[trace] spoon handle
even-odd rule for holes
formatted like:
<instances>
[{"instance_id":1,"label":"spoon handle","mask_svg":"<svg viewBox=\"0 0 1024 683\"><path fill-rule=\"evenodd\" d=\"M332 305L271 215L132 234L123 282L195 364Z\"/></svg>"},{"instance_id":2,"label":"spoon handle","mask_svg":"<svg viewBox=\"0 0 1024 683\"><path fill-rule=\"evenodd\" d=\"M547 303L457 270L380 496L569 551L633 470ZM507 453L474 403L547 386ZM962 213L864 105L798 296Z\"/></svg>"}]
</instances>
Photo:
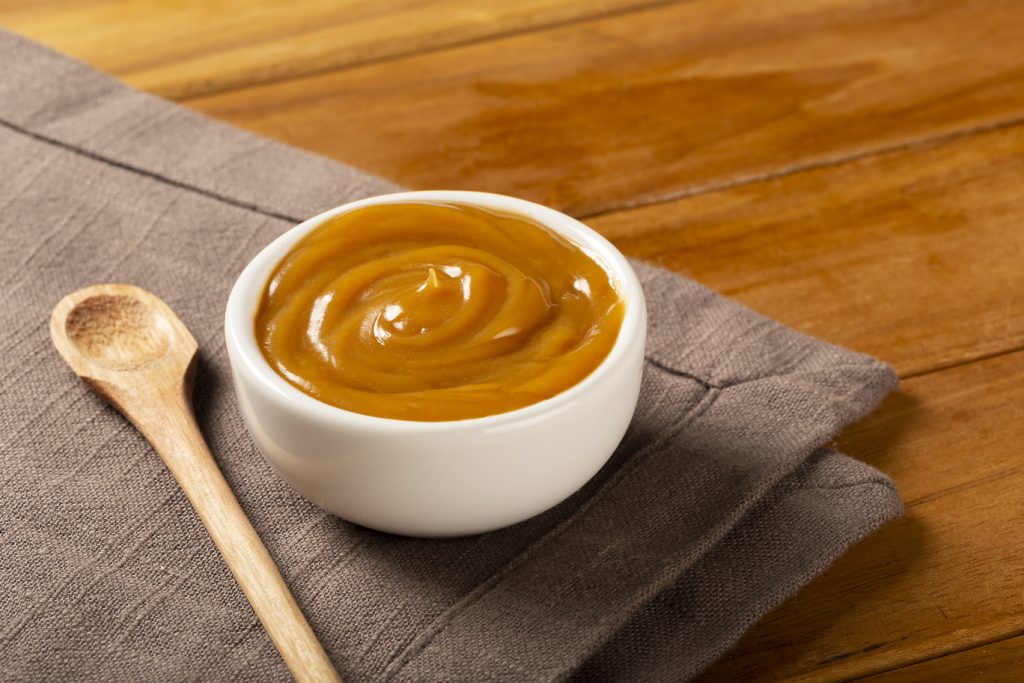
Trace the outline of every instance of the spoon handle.
<instances>
[{"instance_id":1,"label":"spoon handle","mask_svg":"<svg viewBox=\"0 0 1024 683\"><path fill-rule=\"evenodd\" d=\"M267 550L259 538L223 476L195 422L190 402L180 386L157 397L118 396L114 403L140 430L158 453L196 511L226 563L297 682L342 682L340 677L300 610Z\"/></svg>"}]
</instances>

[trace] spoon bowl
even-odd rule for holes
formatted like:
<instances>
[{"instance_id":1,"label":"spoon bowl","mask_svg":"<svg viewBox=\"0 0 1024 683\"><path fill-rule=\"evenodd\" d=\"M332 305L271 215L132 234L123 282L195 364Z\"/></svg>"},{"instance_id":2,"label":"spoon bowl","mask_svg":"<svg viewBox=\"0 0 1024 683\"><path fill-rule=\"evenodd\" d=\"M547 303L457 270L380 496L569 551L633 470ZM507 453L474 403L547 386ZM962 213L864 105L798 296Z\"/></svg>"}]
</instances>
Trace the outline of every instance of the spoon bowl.
<instances>
[{"instance_id":1,"label":"spoon bowl","mask_svg":"<svg viewBox=\"0 0 1024 683\"><path fill-rule=\"evenodd\" d=\"M97 294L77 303L65 318L65 333L80 354L99 366L114 370L133 370L147 365L163 357L170 348L170 326L163 316L136 296Z\"/></svg>"},{"instance_id":2,"label":"spoon bowl","mask_svg":"<svg viewBox=\"0 0 1024 683\"><path fill-rule=\"evenodd\" d=\"M130 387L143 390L179 383L184 379L191 390L191 374L188 370L193 363L197 350L197 344L188 329L163 301L146 290L128 284L100 284L79 290L63 298L54 308L50 324L51 337L57 350L75 372L88 381L103 381L104 387L118 387L122 393Z\"/></svg>"}]
</instances>

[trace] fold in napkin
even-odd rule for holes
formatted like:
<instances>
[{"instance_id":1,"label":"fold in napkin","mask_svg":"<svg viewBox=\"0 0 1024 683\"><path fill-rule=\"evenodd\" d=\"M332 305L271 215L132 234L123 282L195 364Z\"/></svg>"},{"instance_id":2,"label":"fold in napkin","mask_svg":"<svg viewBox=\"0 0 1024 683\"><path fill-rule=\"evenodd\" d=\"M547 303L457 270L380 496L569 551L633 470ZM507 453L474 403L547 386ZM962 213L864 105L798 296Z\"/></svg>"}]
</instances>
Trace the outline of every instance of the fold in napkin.
<instances>
[{"instance_id":1,"label":"fold in napkin","mask_svg":"<svg viewBox=\"0 0 1024 683\"><path fill-rule=\"evenodd\" d=\"M643 389L633 425L608 465L572 499L527 522L493 533L453 540L406 539L362 529L325 513L291 491L259 456L240 421L230 386L220 320L233 277L262 246L300 220L351 199L394 189L388 183L334 162L250 135L129 88L79 63L0 31L0 419L0 579L0 677L9 680L282 680L287 672L195 515L156 455L128 423L89 392L52 351L47 330L48 313L61 296L81 286L108 281L133 282L162 296L192 330L202 348L196 398L199 421L227 477L328 652L347 681L678 680L691 676L730 646L753 621L791 594L857 540L900 512L900 500L886 476L823 446L846 424L863 416L896 384L892 371L875 360L805 337L691 282L642 263L634 263L647 292L651 326Z\"/></svg>"}]
</instances>

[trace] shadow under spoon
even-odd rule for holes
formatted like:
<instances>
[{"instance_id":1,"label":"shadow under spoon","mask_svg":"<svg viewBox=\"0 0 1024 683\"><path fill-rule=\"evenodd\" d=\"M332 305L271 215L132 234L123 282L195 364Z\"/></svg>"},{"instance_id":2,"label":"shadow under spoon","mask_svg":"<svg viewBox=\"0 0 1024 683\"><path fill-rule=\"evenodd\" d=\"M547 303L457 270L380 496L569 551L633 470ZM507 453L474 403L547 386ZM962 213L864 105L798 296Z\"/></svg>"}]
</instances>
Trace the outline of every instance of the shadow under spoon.
<instances>
[{"instance_id":1,"label":"shadow under spoon","mask_svg":"<svg viewBox=\"0 0 1024 683\"><path fill-rule=\"evenodd\" d=\"M130 420L151 444L188 498L284 661L298 682L342 680L301 612L269 554L239 504L213 458L195 422L191 400L197 344L185 325L159 297L132 285L110 284L91 286L68 295L55 306L49 328L54 345L73 371Z\"/></svg>"}]
</instances>

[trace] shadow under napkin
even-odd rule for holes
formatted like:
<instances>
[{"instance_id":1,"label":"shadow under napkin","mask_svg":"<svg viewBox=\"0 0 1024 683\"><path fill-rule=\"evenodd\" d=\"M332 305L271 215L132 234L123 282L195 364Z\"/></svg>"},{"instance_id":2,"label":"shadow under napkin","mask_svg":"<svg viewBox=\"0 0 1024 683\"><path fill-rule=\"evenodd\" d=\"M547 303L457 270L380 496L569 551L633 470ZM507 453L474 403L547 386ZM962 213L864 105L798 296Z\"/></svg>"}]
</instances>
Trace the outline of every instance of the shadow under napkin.
<instances>
[{"instance_id":1,"label":"shadow under napkin","mask_svg":"<svg viewBox=\"0 0 1024 683\"><path fill-rule=\"evenodd\" d=\"M822 447L846 424L863 416L896 384L892 371L875 360L802 336L680 277L637 262L650 310L649 360L637 415L620 449L598 476L570 500L538 517L497 533L444 541L404 539L357 528L323 512L294 494L255 453L233 404L221 331L223 308L233 277L260 247L295 222L350 199L393 189L390 184L340 164L247 134L133 90L81 64L11 34L0 31L0 202L2 303L0 307L0 457L4 495L0 500L0 573L8 589L0 595L0 679L281 680L286 671L192 511L155 455L127 423L91 395L50 349L46 325L52 305L68 291L99 281L128 281L153 290L177 310L204 349L196 402L211 449L345 680L441 681L686 678L720 654L757 618L809 580L853 542L901 511L889 480L875 470Z\"/></svg>"}]
</instances>

